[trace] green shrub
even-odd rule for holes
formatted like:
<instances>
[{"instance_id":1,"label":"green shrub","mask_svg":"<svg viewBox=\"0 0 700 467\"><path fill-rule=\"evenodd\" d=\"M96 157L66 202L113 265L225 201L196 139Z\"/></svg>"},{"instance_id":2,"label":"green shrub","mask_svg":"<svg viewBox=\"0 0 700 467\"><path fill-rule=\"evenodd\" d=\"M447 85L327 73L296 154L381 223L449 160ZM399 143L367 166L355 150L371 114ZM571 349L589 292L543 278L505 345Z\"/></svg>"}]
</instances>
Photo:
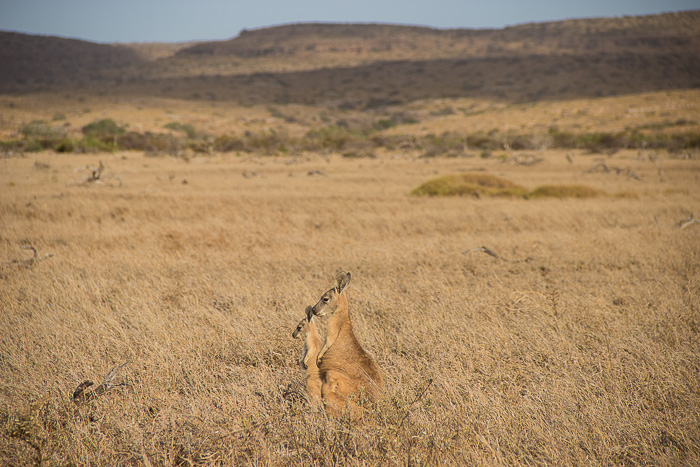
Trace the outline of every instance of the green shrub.
<instances>
[{"instance_id":1,"label":"green shrub","mask_svg":"<svg viewBox=\"0 0 700 467\"><path fill-rule=\"evenodd\" d=\"M112 152L117 149L117 145L114 140L108 141L110 140L105 141L92 137L87 136L75 141L75 147L74 151L80 153Z\"/></svg>"},{"instance_id":2,"label":"green shrub","mask_svg":"<svg viewBox=\"0 0 700 467\"><path fill-rule=\"evenodd\" d=\"M546 185L538 187L530 192L524 188L503 178L487 174L464 173L444 176L430 180L413 190L410 194L420 196L501 196L520 197L525 199L538 198L590 198L600 196L606 196L604 192L593 188L581 185Z\"/></svg>"},{"instance_id":3,"label":"green shrub","mask_svg":"<svg viewBox=\"0 0 700 467\"><path fill-rule=\"evenodd\" d=\"M0 141L0 153L5 154L17 152L22 152L26 150L26 140L10 140L6 141Z\"/></svg>"},{"instance_id":4,"label":"green shrub","mask_svg":"<svg viewBox=\"0 0 700 467\"><path fill-rule=\"evenodd\" d=\"M192 125L188 124L184 124L177 122L172 122L165 125L165 128L183 132L190 138L194 139L198 137L198 133Z\"/></svg>"},{"instance_id":5,"label":"green shrub","mask_svg":"<svg viewBox=\"0 0 700 467\"><path fill-rule=\"evenodd\" d=\"M113 120L108 118L93 122L87 125L82 128L82 133L87 137L93 138L101 140L113 139L118 136L125 133L126 127L117 125Z\"/></svg>"},{"instance_id":6,"label":"green shrub","mask_svg":"<svg viewBox=\"0 0 700 467\"><path fill-rule=\"evenodd\" d=\"M464 149L467 142L465 136L452 132L445 132L439 135L429 134L423 137L420 141L420 145L423 149L422 157L426 158L447 155L453 155L457 152L462 152Z\"/></svg>"},{"instance_id":7,"label":"green shrub","mask_svg":"<svg viewBox=\"0 0 700 467\"><path fill-rule=\"evenodd\" d=\"M487 174L463 173L465 174L447 175L433 179L425 183L413 190L411 194L421 196L463 196L467 195L476 196L486 195L491 196L525 196L526 190L518 185L499 177Z\"/></svg>"},{"instance_id":8,"label":"green shrub","mask_svg":"<svg viewBox=\"0 0 700 467\"><path fill-rule=\"evenodd\" d=\"M35 138L28 138L25 143L24 150L24 151L29 152L37 152L43 150L44 148L41 143L41 141Z\"/></svg>"},{"instance_id":9,"label":"green shrub","mask_svg":"<svg viewBox=\"0 0 700 467\"><path fill-rule=\"evenodd\" d=\"M64 138L55 144L53 148L56 152L63 153L70 153L75 152L77 146L75 140L71 138Z\"/></svg>"},{"instance_id":10,"label":"green shrub","mask_svg":"<svg viewBox=\"0 0 700 467\"><path fill-rule=\"evenodd\" d=\"M26 125L23 126L20 131L26 137L31 137L41 139L59 139L66 136L66 129L62 126L54 126L40 120L35 120Z\"/></svg>"},{"instance_id":11,"label":"green shrub","mask_svg":"<svg viewBox=\"0 0 700 467\"><path fill-rule=\"evenodd\" d=\"M361 132L347 128L343 126L331 126L309 131L305 136L304 145L306 150L325 150L340 151L345 148L349 142L361 139L365 139Z\"/></svg>"},{"instance_id":12,"label":"green shrub","mask_svg":"<svg viewBox=\"0 0 700 467\"><path fill-rule=\"evenodd\" d=\"M213 144L213 149L218 152L248 151L247 150L245 143L240 137L229 135L222 135L215 138Z\"/></svg>"},{"instance_id":13,"label":"green shrub","mask_svg":"<svg viewBox=\"0 0 700 467\"><path fill-rule=\"evenodd\" d=\"M279 133L272 130L267 131L269 132L251 133L246 133L245 138L246 146L251 149L260 151L267 155L272 155L289 152L289 138L283 133Z\"/></svg>"},{"instance_id":14,"label":"green shrub","mask_svg":"<svg viewBox=\"0 0 700 467\"><path fill-rule=\"evenodd\" d=\"M120 149L131 150L146 150L148 146L148 136L141 133L131 131L121 135L117 136L117 144Z\"/></svg>"},{"instance_id":15,"label":"green shrub","mask_svg":"<svg viewBox=\"0 0 700 467\"><path fill-rule=\"evenodd\" d=\"M377 121L376 121L373 126L374 129L379 131L391 128L395 126L396 126L396 122L392 119L381 119Z\"/></svg>"},{"instance_id":16,"label":"green shrub","mask_svg":"<svg viewBox=\"0 0 700 467\"><path fill-rule=\"evenodd\" d=\"M146 133L146 142L144 150L148 156L153 156L170 155L174 157L181 157L185 148L185 145L181 138L168 134L160 134Z\"/></svg>"}]
</instances>

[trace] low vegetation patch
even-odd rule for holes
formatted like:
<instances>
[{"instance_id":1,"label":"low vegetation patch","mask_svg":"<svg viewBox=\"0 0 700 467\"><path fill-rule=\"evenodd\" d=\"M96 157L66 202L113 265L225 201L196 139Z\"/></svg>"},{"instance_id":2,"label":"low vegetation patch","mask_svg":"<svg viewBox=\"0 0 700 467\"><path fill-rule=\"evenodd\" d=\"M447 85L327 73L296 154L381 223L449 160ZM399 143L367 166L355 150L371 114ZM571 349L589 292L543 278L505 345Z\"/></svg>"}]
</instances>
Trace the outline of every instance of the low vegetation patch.
<instances>
[{"instance_id":1,"label":"low vegetation patch","mask_svg":"<svg viewBox=\"0 0 700 467\"><path fill-rule=\"evenodd\" d=\"M549 197L558 198L589 198L606 195L602 191L583 185L546 185L540 186L531 191L500 177L487 174L464 173L442 176L428 181L413 190L410 194L418 196L500 196L521 197L525 199Z\"/></svg>"},{"instance_id":2,"label":"low vegetation patch","mask_svg":"<svg viewBox=\"0 0 700 467\"><path fill-rule=\"evenodd\" d=\"M526 190L522 187L502 178L492 175L486 174L464 173L443 176L428 181L412 191L412 195L425 196L479 196L483 195L492 196L525 196Z\"/></svg>"},{"instance_id":3,"label":"low vegetation patch","mask_svg":"<svg viewBox=\"0 0 700 467\"><path fill-rule=\"evenodd\" d=\"M605 195L605 193L599 190L583 185L544 185L536 188L527 194L526 198L540 198L544 197L565 198L591 198Z\"/></svg>"},{"instance_id":4,"label":"low vegetation patch","mask_svg":"<svg viewBox=\"0 0 700 467\"><path fill-rule=\"evenodd\" d=\"M653 128L632 128L621 132L575 133L560 131L554 126L545 134L519 134L497 131L465 133L449 131L438 134L415 135L411 134L387 134L382 131L398 126L417 122L410 114L398 112L371 122L351 122L340 120L334 124L311 129L303 136L293 136L280 129L238 134L208 135L185 123L171 122L163 127L173 131L167 138L178 140L176 144L168 143L172 147L187 149L195 153L227 152L232 151L257 152L267 155L287 154L302 151L329 151L362 156L374 153L375 149L399 150L409 148L419 152L424 158L467 156L469 151L479 151L483 157L489 157L492 151L505 150L581 149L593 153L609 153L628 148L664 149L674 153L700 147L700 133L691 131L668 134ZM81 128L83 139L68 139L69 124L53 125L44 121L33 121L23 126L20 131L23 138L1 142L6 152L12 150L26 152L50 149L60 152L86 152L109 151L118 149L141 150L150 153L154 143L162 143L162 134L127 132L128 125L120 125L108 118L93 122ZM273 116L284 117L273 107L270 111Z\"/></svg>"}]
</instances>

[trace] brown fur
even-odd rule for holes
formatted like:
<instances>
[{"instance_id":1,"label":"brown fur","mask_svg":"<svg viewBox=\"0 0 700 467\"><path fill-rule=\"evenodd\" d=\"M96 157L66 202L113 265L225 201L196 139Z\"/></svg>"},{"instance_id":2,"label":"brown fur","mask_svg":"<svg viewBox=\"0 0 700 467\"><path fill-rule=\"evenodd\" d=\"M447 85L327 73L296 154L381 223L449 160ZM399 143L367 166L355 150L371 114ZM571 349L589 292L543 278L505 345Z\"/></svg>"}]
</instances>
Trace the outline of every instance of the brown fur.
<instances>
[{"instance_id":1,"label":"brown fur","mask_svg":"<svg viewBox=\"0 0 700 467\"><path fill-rule=\"evenodd\" d=\"M365 351L355 337L350 319L348 302L345 290L350 281L350 273L341 272L337 276L337 285L325 293L312 309L313 315L318 316L330 315L326 340L317 357L317 364L321 386L321 396L328 416L339 416L349 409L353 416L361 415L364 401L375 402L383 386L382 376L376 363Z\"/></svg>"},{"instance_id":2,"label":"brown fur","mask_svg":"<svg viewBox=\"0 0 700 467\"><path fill-rule=\"evenodd\" d=\"M313 319L314 315L311 312L311 307L307 306L306 312L307 316L300 321L292 336L296 338L303 334L305 339L304 348L300 360L300 364L306 371L307 378L306 378L308 398L312 406L321 407L321 380L317 363L317 356L322 347L323 343Z\"/></svg>"}]
</instances>

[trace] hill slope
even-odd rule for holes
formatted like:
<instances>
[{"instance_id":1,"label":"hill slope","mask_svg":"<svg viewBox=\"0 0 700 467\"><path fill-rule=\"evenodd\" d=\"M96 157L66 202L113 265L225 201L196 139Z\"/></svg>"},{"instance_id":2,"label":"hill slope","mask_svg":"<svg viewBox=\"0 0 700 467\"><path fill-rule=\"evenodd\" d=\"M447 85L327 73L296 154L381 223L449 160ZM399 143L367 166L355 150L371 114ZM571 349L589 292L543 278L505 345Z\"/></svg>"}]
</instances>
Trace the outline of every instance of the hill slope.
<instances>
[{"instance_id":1,"label":"hill slope","mask_svg":"<svg viewBox=\"0 0 700 467\"><path fill-rule=\"evenodd\" d=\"M574 20L519 25L500 29L434 29L425 27L372 24L293 24L242 32L238 37L225 41L185 44L143 44L103 45L63 39L0 33L0 59L9 72L0 76L0 92L12 93L80 86L89 91L192 99L225 100L244 104L295 103L367 107L427 98L479 96L520 101L589 97L700 87L700 10L651 16Z\"/></svg>"},{"instance_id":2,"label":"hill slope","mask_svg":"<svg viewBox=\"0 0 700 467\"><path fill-rule=\"evenodd\" d=\"M327 24L321 23L293 24L242 32L239 36L227 41L201 43L178 51L177 56L231 55L241 57L329 55L368 55L382 60L407 59L462 58L527 54L566 54L586 52L630 52L639 53L697 51L700 44L700 11L636 17L587 19L542 23L533 23L497 29L437 29L425 27L376 24Z\"/></svg>"},{"instance_id":3,"label":"hill slope","mask_svg":"<svg viewBox=\"0 0 700 467\"><path fill-rule=\"evenodd\" d=\"M100 80L104 70L113 70L126 66L135 65L144 62L134 50L123 46L107 44L99 44L80 40L6 32L0 32L0 61L3 70L0 76L0 85L4 91L15 89L20 90L38 88L52 84L62 84L77 78Z\"/></svg>"}]
</instances>

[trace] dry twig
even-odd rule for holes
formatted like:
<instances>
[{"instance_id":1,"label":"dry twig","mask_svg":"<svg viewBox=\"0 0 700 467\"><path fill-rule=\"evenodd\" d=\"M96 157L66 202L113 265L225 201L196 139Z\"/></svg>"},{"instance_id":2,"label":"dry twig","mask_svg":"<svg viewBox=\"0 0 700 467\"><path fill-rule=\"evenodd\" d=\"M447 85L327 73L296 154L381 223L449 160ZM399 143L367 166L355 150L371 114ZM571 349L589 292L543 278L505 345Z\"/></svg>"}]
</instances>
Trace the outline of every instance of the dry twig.
<instances>
[{"instance_id":1,"label":"dry twig","mask_svg":"<svg viewBox=\"0 0 700 467\"><path fill-rule=\"evenodd\" d=\"M497 254L488 248L484 246L480 247L469 250L464 251L464 255L465 254L478 251L483 252L491 256L504 261L517 263L518 262L528 262L532 260L531 256L520 260L511 260L503 257Z\"/></svg>"},{"instance_id":2,"label":"dry twig","mask_svg":"<svg viewBox=\"0 0 700 467\"><path fill-rule=\"evenodd\" d=\"M102 383L93 390L89 392L85 391L95 384L91 381L84 381L77 387L73 394L73 402L78 405L95 399L109 391L115 387L123 385L124 384L113 384L112 382L114 378L120 370L130 363L127 361L121 365L115 366L104 378Z\"/></svg>"},{"instance_id":3,"label":"dry twig","mask_svg":"<svg viewBox=\"0 0 700 467\"><path fill-rule=\"evenodd\" d=\"M397 433L401 428L405 421L411 413L411 408L418 402L422 399L430 387L433 383L433 379L429 378L426 385L413 401L409 404L409 408L401 419L396 429Z\"/></svg>"},{"instance_id":4,"label":"dry twig","mask_svg":"<svg viewBox=\"0 0 700 467\"><path fill-rule=\"evenodd\" d=\"M693 224L700 223L700 219L695 219L693 213L691 213L690 217L687 219L681 220L679 223L679 229L683 229Z\"/></svg>"},{"instance_id":5,"label":"dry twig","mask_svg":"<svg viewBox=\"0 0 700 467\"><path fill-rule=\"evenodd\" d=\"M33 252L33 256L31 258L24 260L20 260L16 259L3 264L8 265L15 265L19 267L24 267L29 268L34 266L39 262L51 257L54 256L52 253L46 254L40 258L37 250L33 245L29 244L21 247L21 249L30 250Z\"/></svg>"},{"instance_id":6,"label":"dry twig","mask_svg":"<svg viewBox=\"0 0 700 467\"><path fill-rule=\"evenodd\" d=\"M109 186L114 186L111 180L115 180L118 182L118 186L122 186L122 179L116 174L103 174L107 167L99 160L99 165L95 167L87 165L77 169L74 171L89 170L88 176L81 182L74 185L87 186L94 184L101 184Z\"/></svg>"},{"instance_id":7,"label":"dry twig","mask_svg":"<svg viewBox=\"0 0 700 467\"><path fill-rule=\"evenodd\" d=\"M630 178L640 181L640 177L634 172L629 168L623 169L619 167L612 166L608 166L604 161L601 161L596 164L583 173L596 173L600 172L607 173L611 173L613 172L617 175L625 175Z\"/></svg>"}]
</instances>

